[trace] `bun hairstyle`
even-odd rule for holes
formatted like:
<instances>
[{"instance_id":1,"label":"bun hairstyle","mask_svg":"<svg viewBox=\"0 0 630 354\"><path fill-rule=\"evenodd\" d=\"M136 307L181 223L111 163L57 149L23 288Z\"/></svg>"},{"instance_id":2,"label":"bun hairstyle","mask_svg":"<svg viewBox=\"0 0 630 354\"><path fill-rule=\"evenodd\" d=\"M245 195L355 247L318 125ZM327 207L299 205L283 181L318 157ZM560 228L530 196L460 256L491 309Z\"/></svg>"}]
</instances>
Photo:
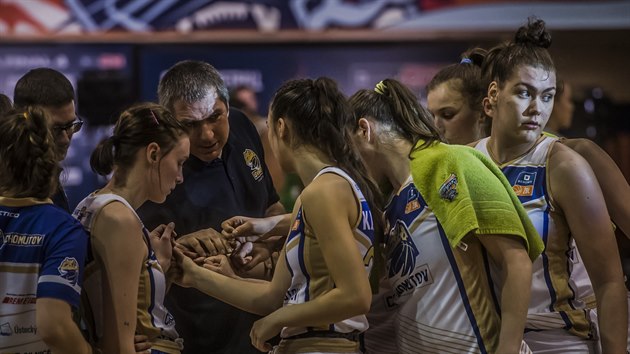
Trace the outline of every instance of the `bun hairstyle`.
<instances>
[{"instance_id":1,"label":"bun hairstyle","mask_svg":"<svg viewBox=\"0 0 630 354\"><path fill-rule=\"evenodd\" d=\"M57 188L59 169L57 161L56 146L46 118L43 111L36 108L29 107L21 110L10 110L0 118L0 175L0 195L21 198L30 197L40 199L49 198Z\"/></svg>"},{"instance_id":2,"label":"bun hairstyle","mask_svg":"<svg viewBox=\"0 0 630 354\"><path fill-rule=\"evenodd\" d=\"M551 46L552 40L551 35L546 29L544 20L533 18L528 18L528 25L520 27L517 31L514 38L514 43L522 45L530 45L540 47L547 49Z\"/></svg>"},{"instance_id":3,"label":"bun hairstyle","mask_svg":"<svg viewBox=\"0 0 630 354\"><path fill-rule=\"evenodd\" d=\"M116 123L113 131L113 135L101 141L91 155L90 162L93 171L100 175L109 175L116 167L116 173L124 174L135 162L136 152L152 143L156 143L160 146L163 156L173 149L182 135L187 134L185 126L174 118L170 112L160 105L153 103L143 103L131 107L122 113Z\"/></svg>"},{"instance_id":4,"label":"bun hairstyle","mask_svg":"<svg viewBox=\"0 0 630 354\"><path fill-rule=\"evenodd\" d=\"M546 29L544 20L532 17L528 19L528 24L519 28L516 33L512 41L496 46L489 51L486 59L482 67L482 74L487 83L494 81L500 86L509 79L515 69L523 65L543 68L548 71L555 71L555 66L547 49L550 47L552 41L551 35Z\"/></svg>"}]
</instances>

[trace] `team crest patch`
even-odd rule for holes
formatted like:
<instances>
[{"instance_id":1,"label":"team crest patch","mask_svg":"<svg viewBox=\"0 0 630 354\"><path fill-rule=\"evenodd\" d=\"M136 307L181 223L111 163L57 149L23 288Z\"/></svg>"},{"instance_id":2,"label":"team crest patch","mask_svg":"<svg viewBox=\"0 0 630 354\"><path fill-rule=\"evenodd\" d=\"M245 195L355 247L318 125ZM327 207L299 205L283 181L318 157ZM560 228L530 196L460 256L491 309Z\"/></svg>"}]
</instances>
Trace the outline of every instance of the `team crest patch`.
<instances>
[{"instance_id":1,"label":"team crest patch","mask_svg":"<svg viewBox=\"0 0 630 354\"><path fill-rule=\"evenodd\" d=\"M441 186L439 189L440 198L450 201L454 200L458 194L457 188L458 180L456 174L451 174L445 182Z\"/></svg>"},{"instance_id":2,"label":"team crest patch","mask_svg":"<svg viewBox=\"0 0 630 354\"><path fill-rule=\"evenodd\" d=\"M250 149L245 149L243 153L246 165L250 167L252 176L256 181L260 181L263 176L263 171L260 159L254 151Z\"/></svg>"},{"instance_id":3,"label":"team crest patch","mask_svg":"<svg viewBox=\"0 0 630 354\"><path fill-rule=\"evenodd\" d=\"M513 190L517 196L521 196L525 197L533 195L533 190L536 178L536 172L520 172L513 187L512 186Z\"/></svg>"},{"instance_id":4,"label":"team crest patch","mask_svg":"<svg viewBox=\"0 0 630 354\"><path fill-rule=\"evenodd\" d=\"M73 286L77 284L79 277L79 265L77 260L73 257L66 257L61 263L58 268L59 273L61 277L69 281Z\"/></svg>"}]
</instances>

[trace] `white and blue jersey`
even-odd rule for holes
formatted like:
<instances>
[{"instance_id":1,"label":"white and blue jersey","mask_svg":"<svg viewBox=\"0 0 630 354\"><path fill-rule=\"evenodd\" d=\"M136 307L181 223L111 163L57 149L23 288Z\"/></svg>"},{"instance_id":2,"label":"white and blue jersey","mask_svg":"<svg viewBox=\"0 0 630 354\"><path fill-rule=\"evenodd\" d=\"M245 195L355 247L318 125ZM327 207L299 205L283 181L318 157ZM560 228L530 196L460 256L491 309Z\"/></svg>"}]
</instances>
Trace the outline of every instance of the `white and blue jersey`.
<instances>
[{"instance_id":1,"label":"white and blue jersey","mask_svg":"<svg viewBox=\"0 0 630 354\"><path fill-rule=\"evenodd\" d=\"M136 333L148 336L153 345L151 349L161 351L165 353L179 353L181 349L181 342L175 329L175 322L173 317L164 306L164 299L166 292L166 282L164 274L151 247L148 230L142 225L144 241L147 247L147 258L143 260L138 287ZM90 246L86 267L83 300L85 304L84 311L92 342L99 346L103 332L103 284L106 280L99 263ZM115 201L122 203L126 206L136 215L133 209L124 198L114 194L91 194L78 205L73 215L80 221L89 233L92 229L97 216L104 206ZM139 217L137 222L141 223Z\"/></svg>"},{"instance_id":2,"label":"white and blue jersey","mask_svg":"<svg viewBox=\"0 0 630 354\"><path fill-rule=\"evenodd\" d=\"M0 197L0 353L45 353L51 351L37 334L36 311L36 301L40 298L51 298L63 301L75 308L79 307L83 273L88 237L80 224L65 211L53 205L51 200L38 200L30 198L12 198Z\"/></svg>"},{"instance_id":3,"label":"white and blue jersey","mask_svg":"<svg viewBox=\"0 0 630 354\"><path fill-rule=\"evenodd\" d=\"M555 204L549 185L548 159L554 143L559 139L543 135L535 146L523 155L513 160L499 166L523 205L545 246L544 252L533 262L531 297L526 326L526 330L565 329L582 338L592 338L591 323L588 313L585 309L594 305L594 293L591 284L562 210ZM488 138L479 141L475 148L491 158L487 145Z\"/></svg>"},{"instance_id":4,"label":"white and blue jersey","mask_svg":"<svg viewBox=\"0 0 630 354\"><path fill-rule=\"evenodd\" d=\"M335 286L334 282L326 265L316 236L312 231L302 212L302 206L298 204L296 216L294 220L285 245L287 266L291 276L291 283L284 300L284 306L306 303L332 290ZM321 170L315 178L325 173L334 173L346 179L352 185L356 200L360 206L358 219L354 227L354 237L357 250L365 262L366 278L371 269L373 253L374 231L373 217L366 200L357 185L348 174L336 167L328 167ZM345 320L316 327L286 327L282 329L281 337L285 338L311 331L323 331L341 333L355 333L365 331L368 327L366 315L359 315Z\"/></svg>"},{"instance_id":5,"label":"white and blue jersey","mask_svg":"<svg viewBox=\"0 0 630 354\"><path fill-rule=\"evenodd\" d=\"M393 301L397 306L397 318L395 322L396 341L400 353L495 353L500 329L500 310L491 275L489 259L479 240L479 235L467 235L455 249L451 247L440 223L409 177L386 207L386 275L393 293ZM520 353L530 352L524 343Z\"/></svg>"}]
</instances>

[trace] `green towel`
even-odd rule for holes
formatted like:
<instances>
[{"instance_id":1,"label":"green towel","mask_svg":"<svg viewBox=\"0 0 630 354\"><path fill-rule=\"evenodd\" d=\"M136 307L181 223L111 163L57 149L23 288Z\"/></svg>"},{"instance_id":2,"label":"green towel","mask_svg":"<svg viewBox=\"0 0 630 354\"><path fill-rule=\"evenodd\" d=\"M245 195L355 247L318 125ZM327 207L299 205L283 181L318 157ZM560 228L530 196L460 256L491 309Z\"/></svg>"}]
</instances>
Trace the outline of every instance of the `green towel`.
<instances>
[{"instance_id":1,"label":"green towel","mask_svg":"<svg viewBox=\"0 0 630 354\"><path fill-rule=\"evenodd\" d=\"M538 257L544 248L542 241L526 212L504 175L496 165L479 151L467 146L451 145L435 142L426 147L421 147L425 141L420 141L411 156L411 173L415 185L441 224L452 248L457 246L463 237L472 232L479 235L488 234L509 234L523 238L532 261Z\"/></svg>"}]
</instances>

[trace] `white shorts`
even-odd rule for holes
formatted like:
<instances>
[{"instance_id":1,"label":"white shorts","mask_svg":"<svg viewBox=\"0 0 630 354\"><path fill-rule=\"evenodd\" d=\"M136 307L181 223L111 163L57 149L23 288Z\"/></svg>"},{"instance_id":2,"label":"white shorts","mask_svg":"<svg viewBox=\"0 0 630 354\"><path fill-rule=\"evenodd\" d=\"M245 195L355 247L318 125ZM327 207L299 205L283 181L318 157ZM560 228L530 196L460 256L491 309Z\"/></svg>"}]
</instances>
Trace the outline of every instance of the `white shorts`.
<instances>
[{"instance_id":1,"label":"white shorts","mask_svg":"<svg viewBox=\"0 0 630 354\"><path fill-rule=\"evenodd\" d=\"M565 353L580 354L584 353L593 354L598 354L598 342L595 340L588 340L580 338L563 329L551 329L553 330L535 331L531 331L524 334L524 340L527 344L534 354L567 354Z\"/></svg>"}]
</instances>

